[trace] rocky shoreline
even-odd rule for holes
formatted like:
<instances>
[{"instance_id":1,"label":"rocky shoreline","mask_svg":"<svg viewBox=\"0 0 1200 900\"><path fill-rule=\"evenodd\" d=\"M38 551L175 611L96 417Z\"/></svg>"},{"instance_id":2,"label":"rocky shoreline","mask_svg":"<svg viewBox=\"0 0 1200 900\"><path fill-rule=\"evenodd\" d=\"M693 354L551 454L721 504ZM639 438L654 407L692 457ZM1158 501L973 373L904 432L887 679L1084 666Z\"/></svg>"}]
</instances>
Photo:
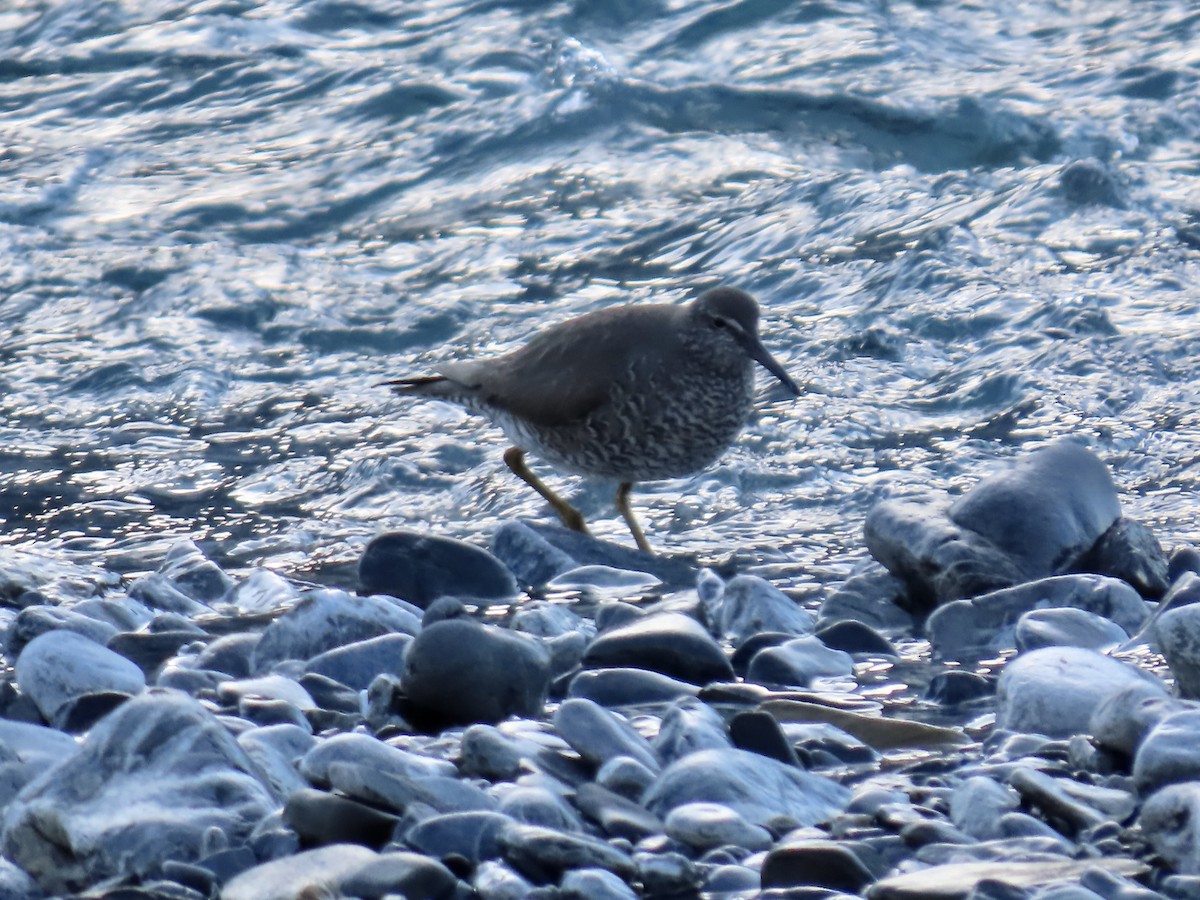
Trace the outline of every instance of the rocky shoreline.
<instances>
[{"instance_id":1,"label":"rocky shoreline","mask_svg":"<svg viewBox=\"0 0 1200 900\"><path fill-rule=\"evenodd\" d=\"M506 522L487 549L424 534L382 534L364 552L358 585L303 589L264 569L233 579L188 542L175 546L156 572L127 583L100 571L0 556L0 618L9 670L0 691L0 898L56 896L252 900L329 897L500 898L744 897L1019 900L1200 898L1200 557L1191 547L1164 554L1148 528L1123 516L1110 472L1089 449L1060 441L986 477L963 496L880 503L867 518L865 536L873 561L811 610L755 575L720 572L603 543L553 527ZM895 703L871 685L898 663L925 672L921 702ZM578 590L591 604L527 599L527 589Z\"/></svg>"}]
</instances>

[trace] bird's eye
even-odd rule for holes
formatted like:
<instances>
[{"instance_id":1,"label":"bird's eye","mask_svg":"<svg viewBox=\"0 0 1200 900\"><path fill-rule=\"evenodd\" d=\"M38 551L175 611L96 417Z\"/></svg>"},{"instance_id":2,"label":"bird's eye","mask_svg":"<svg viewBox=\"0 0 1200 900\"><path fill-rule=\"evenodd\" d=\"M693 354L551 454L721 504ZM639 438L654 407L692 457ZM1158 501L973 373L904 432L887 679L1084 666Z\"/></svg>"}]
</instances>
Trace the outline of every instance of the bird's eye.
<instances>
[{"instance_id":1,"label":"bird's eye","mask_svg":"<svg viewBox=\"0 0 1200 900\"><path fill-rule=\"evenodd\" d=\"M714 317L711 324L715 328L726 328L726 321L723 319L718 317Z\"/></svg>"}]
</instances>

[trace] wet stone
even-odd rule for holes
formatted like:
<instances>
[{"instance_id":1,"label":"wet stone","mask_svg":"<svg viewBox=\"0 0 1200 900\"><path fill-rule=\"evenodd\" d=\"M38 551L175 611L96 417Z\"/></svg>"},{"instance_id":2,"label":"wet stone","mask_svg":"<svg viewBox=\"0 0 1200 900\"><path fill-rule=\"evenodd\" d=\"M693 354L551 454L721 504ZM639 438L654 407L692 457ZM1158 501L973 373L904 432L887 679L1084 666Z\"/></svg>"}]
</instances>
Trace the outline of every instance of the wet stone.
<instances>
[{"instance_id":1,"label":"wet stone","mask_svg":"<svg viewBox=\"0 0 1200 900\"><path fill-rule=\"evenodd\" d=\"M698 692L696 685L675 679L661 673L635 668L606 668L582 671L571 680L568 690L569 696L589 699L604 707L622 707L671 701L684 697L695 696Z\"/></svg>"},{"instance_id":2,"label":"wet stone","mask_svg":"<svg viewBox=\"0 0 1200 900\"><path fill-rule=\"evenodd\" d=\"M790 765L798 765L799 761L791 742L776 719L768 713L755 710L737 713L730 721L729 728L730 737L734 746Z\"/></svg>"},{"instance_id":3,"label":"wet stone","mask_svg":"<svg viewBox=\"0 0 1200 900\"><path fill-rule=\"evenodd\" d=\"M566 900L636 900L638 895L620 878L612 872L597 868L586 868L571 871L565 874L560 885L561 896Z\"/></svg>"},{"instance_id":4,"label":"wet stone","mask_svg":"<svg viewBox=\"0 0 1200 900\"><path fill-rule=\"evenodd\" d=\"M875 880L874 875L844 843L825 839L780 843L767 854L762 867L762 887L767 888L785 888L811 885L856 894Z\"/></svg>"},{"instance_id":5,"label":"wet stone","mask_svg":"<svg viewBox=\"0 0 1200 900\"><path fill-rule=\"evenodd\" d=\"M819 677L843 677L853 674L854 666L852 658L845 652L828 648L815 635L793 639L776 647L767 647L757 653L750 661L746 675L747 680L760 684L807 686Z\"/></svg>"},{"instance_id":6,"label":"wet stone","mask_svg":"<svg viewBox=\"0 0 1200 900\"><path fill-rule=\"evenodd\" d=\"M350 799L325 792L306 788L294 792L288 797L283 814L284 822L298 834L302 846L316 846L345 843L360 844L378 850L390 840L398 820L395 816L384 813Z\"/></svg>"},{"instance_id":7,"label":"wet stone","mask_svg":"<svg viewBox=\"0 0 1200 900\"><path fill-rule=\"evenodd\" d=\"M5 638L6 654L10 660L17 658L27 644L42 634L54 631L69 631L85 637L102 646L119 631L111 624L71 610L48 606L34 605L22 610L8 628Z\"/></svg>"},{"instance_id":8,"label":"wet stone","mask_svg":"<svg viewBox=\"0 0 1200 900\"><path fill-rule=\"evenodd\" d=\"M1066 647L1034 650L1011 661L1000 676L997 692L997 724L1003 728L1043 734L1053 737L1066 737L1087 732L1092 713L1107 697L1134 683L1160 684L1153 675L1090 650ZM1166 688L1158 685L1165 696Z\"/></svg>"},{"instance_id":9,"label":"wet stone","mask_svg":"<svg viewBox=\"0 0 1200 900\"><path fill-rule=\"evenodd\" d=\"M1120 516L1117 491L1107 467L1093 452L1079 444L1064 440L1022 457L998 473L985 478L949 508L950 520L983 536L1011 556L1029 579L1062 573L1092 547Z\"/></svg>"},{"instance_id":10,"label":"wet stone","mask_svg":"<svg viewBox=\"0 0 1200 900\"><path fill-rule=\"evenodd\" d=\"M158 571L178 590L191 599L204 603L210 603L225 596L233 586L233 581L214 563L207 559L197 546L190 541L182 541L175 544L167 553Z\"/></svg>"},{"instance_id":11,"label":"wet stone","mask_svg":"<svg viewBox=\"0 0 1200 900\"><path fill-rule=\"evenodd\" d=\"M1088 574L1073 574L1046 578L944 605L931 615L927 624L927 632L939 656L952 658L971 653L998 651L1016 647L1015 627L1021 616L1039 608L1071 608L1088 612L1113 622L1129 634L1135 633L1147 619L1148 609L1141 597L1128 585L1114 578Z\"/></svg>"},{"instance_id":12,"label":"wet stone","mask_svg":"<svg viewBox=\"0 0 1200 900\"><path fill-rule=\"evenodd\" d=\"M234 678L248 678L254 670L253 661L254 650L261 638L261 634L241 632L219 637L208 644L191 662L193 668L222 672Z\"/></svg>"},{"instance_id":13,"label":"wet stone","mask_svg":"<svg viewBox=\"0 0 1200 900\"><path fill-rule=\"evenodd\" d=\"M676 806L667 814L664 825L668 836L699 852L718 847L732 845L751 851L765 850L770 847L772 840L770 832L761 826L751 824L735 811L727 806L718 803L694 802Z\"/></svg>"},{"instance_id":14,"label":"wet stone","mask_svg":"<svg viewBox=\"0 0 1200 900\"><path fill-rule=\"evenodd\" d=\"M523 784L510 787L499 799L498 810L518 822L561 831L580 832L584 830L583 823L575 809L557 792L538 785Z\"/></svg>"},{"instance_id":15,"label":"wet stone","mask_svg":"<svg viewBox=\"0 0 1200 900\"><path fill-rule=\"evenodd\" d=\"M858 571L849 578L822 603L819 614L818 628L841 621L859 622L882 633L912 633L914 625L912 615L900 606L906 589L904 581L887 571L883 566L872 561L865 571Z\"/></svg>"},{"instance_id":16,"label":"wet stone","mask_svg":"<svg viewBox=\"0 0 1200 900\"><path fill-rule=\"evenodd\" d=\"M331 678L355 690L365 690L380 672L399 676L403 669L404 654L414 638L407 634L386 634L338 647L312 657L305 665L306 672L318 674Z\"/></svg>"},{"instance_id":17,"label":"wet stone","mask_svg":"<svg viewBox=\"0 0 1200 900\"><path fill-rule=\"evenodd\" d=\"M479 895L490 900L522 900L530 896L533 887L528 881L504 864L493 861L484 861L475 871L471 881L472 886Z\"/></svg>"},{"instance_id":18,"label":"wet stone","mask_svg":"<svg viewBox=\"0 0 1200 900\"><path fill-rule=\"evenodd\" d=\"M404 842L412 848L430 856L444 859L454 854L474 864L498 857L500 851L499 834L515 822L511 817L495 811L475 810L432 816L411 826L404 834Z\"/></svg>"},{"instance_id":19,"label":"wet stone","mask_svg":"<svg viewBox=\"0 0 1200 900\"><path fill-rule=\"evenodd\" d=\"M383 809L401 813L414 804L422 804L434 812L446 814L459 812L492 810L497 806L496 800L487 793L469 782L440 775L398 777L390 772L366 765L336 762L329 766L328 775L331 788L351 798L360 800Z\"/></svg>"},{"instance_id":20,"label":"wet stone","mask_svg":"<svg viewBox=\"0 0 1200 900\"><path fill-rule=\"evenodd\" d=\"M699 750L669 765L643 798L645 807L656 815L665 816L676 807L695 802L723 803L754 825L770 826L780 820L806 825L823 821L843 809L849 798L848 790L833 781L742 750L730 749Z\"/></svg>"},{"instance_id":21,"label":"wet stone","mask_svg":"<svg viewBox=\"0 0 1200 900\"><path fill-rule=\"evenodd\" d=\"M405 655L403 682L408 700L407 711L433 727L477 723L493 724L511 716L532 717L541 714L549 686L549 655L537 639L494 626L484 625L468 619L449 619L425 626Z\"/></svg>"},{"instance_id":22,"label":"wet stone","mask_svg":"<svg viewBox=\"0 0 1200 900\"><path fill-rule=\"evenodd\" d=\"M666 612L650 615L600 633L589 645L583 662L590 667L617 667L630 666L649 670L686 682L699 685L713 681L733 679L734 675L731 665L720 647L700 624L690 617L679 613Z\"/></svg>"},{"instance_id":23,"label":"wet stone","mask_svg":"<svg viewBox=\"0 0 1200 900\"><path fill-rule=\"evenodd\" d=\"M768 631L797 636L810 634L815 626L815 619L795 601L763 579L752 575L737 575L719 588L714 587L701 594L705 616L713 633L720 638L739 646L755 634Z\"/></svg>"},{"instance_id":24,"label":"wet stone","mask_svg":"<svg viewBox=\"0 0 1200 900\"><path fill-rule=\"evenodd\" d=\"M388 897L402 896L411 899L448 900L455 895L458 879L447 867L437 860L421 854L394 850L383 854L354 871L340 881L340 891L345 896L373 900Z\"/></svg>"},{"instance_id":25,"label":"wet stone","mask_svg":"<svg viewBox=\"0 0 1200 900\"><path fill-rule=\"evenodd\" d=\"M58 726L68 707L85 695L106 694L133 696L145 689L144 675L136 665L93 641L72 631L59 630L44 633L27 644L16 661L16 678L22 692L32 700L47 722Z\"/></svg>"},{"instance_id":26,"label":"wet stone","mask_svg":"<svg viewBox=\"0 0 1200 900\"><path fill-rule=\"evenodd\" d=\"M854 620L839 620L821 624L814 636L828 648L853 654L861 654L875 656L896 656L896 650L889 640L869 625Z\"/></svg>"},{"instance_id":27,"label":"wet stone","mask_svg":"<svg viewBox=\"0 0 1200 900\"><path fill-rule=\"evenodd\" d=\"M1076 565L1081 571L1094 572L1115 577L1131 585L1141 596L1151 599L1161 598L1168 588L1168 560L1153 532L1146 525L1122 516L1110 527Z\"/></svg>"},{"instance_id":28,"label":"wet stone","mask_svg":"<svg viewBox=\"0 0 1200 900\"><path fill-rule=\"evenodd\" d=\"M678 701L667 710L662 717L658 734L652 742L652 746L657 756L665 763L673 762L700 750L729 748L733 746L724 721L716 711L697 699L687 698Z\"/></svg>"},{"instance_id":29,"label":"wet stone","mask_svg":"<svg viewBox=\"0 0 1200 900\"><path fill-rule=\"evenodd\" d=\"M278 804L270 789L258 780L258 769L223 726L195 701L177 694L151 692L124 703L91 731L79 751L29 784L7 808L1 840L4 854L38 879L45 889L59 893L115 876L150 873L165 860L194 861L207 853L208 834L216 827L234 844L247 839L253 826Z\"/></svg>"},{"instance_id":30,"label":"wet stone","mask_svg":"<svg viewBox=\"0 0 1200 900\"><path fill-rule=\"evenodd\" d=\"M1134 758L1133 775L1139 789L1147 794L1170 783L1200 781L1200 755L1196 752L1200 744L1200 709L1187 709L1169 714L1152 727L1138 746Z\"/></svg>"},{"instance_id":31,"label":"wet stone","mask_svg":"<svg viewBox=\"0 0 1200 900\"><path fill-rule=\"evenodd\" d=\"M330 784L330 767L338 763L372 766L398 777L453 776L456 770L452 763L394 747L364 733L343 733L324 739L310 750L300 762L300 771L313 785L326 786Z\"/></svg>"},{"instance_id":32,"label":"wet stone","mask_svg":"<svg viewBox=\"0 0 1200 900\"><path fill-rule=\"evenodd\" d=\"M646 740L622 718L588 699L574 698L562 702L553 719L556 730L584 759L598 768L610 759L619 756L632 757L654 772L659 769L658 761Z\"/></svg>"},{"instance_id":33,"label":"wet stone","mask_svg":"<svg viewBox=\"0 0 1200 900\"><path fill-rule=\"evenodd\" d=\"M611 759L599 768L595 777L595 784L624 797L631 798L638 798L657 776L658 772L657 767L653 770L632 757L617 756Z\"/></svg>"},{"instance_id":34,"label":"wet stone","mask_svg":"<svg viewBox=\"0 0 1200 900\"><path fill-rule=\"evenodd\" d=\"M1155 633L1160 649L1175 677L1181 696L1191 699L1200 699L1200 604L1193 603L1169 609L1160 616L1155 626Z\"/></svg>"},{"instance_id":35,"label":"wet stone","mask_svg":"<svg viewBox=\"0 0 1200 900\"><path fill-rule=\"evenodd\" d=\"M1130 636L1117 624L1096 614L1072 608L1034 610L1021 616L1014 629L1015 644L1019 652L1050 646L1074 646L1101 651L1119 645Z\"/></svg>"},{"instance_id":36,"label":"wet stone","mask_svg":"<svg viewBox=\"0 0 1200 900\"><path fill-rule=\"evenodd\" d=\"M415 634L421 627L417 612L398 601L383 597L358 597L333 588L309 591L297 604L267 626L253 653L254 672L263 672L283 661L292 659L306 661L319 654L354 642L396 632Z\"/></svg>"},{"instance_id":37,"label":"wet stone","mask_svg":"<svg viewBox=\"0 0 1200 900\"><path fill-rule=\"evenodd\" d=\"M582 813L600 825L604 833L611 837L622 837L634 841L663 832L663 823L655 816L646 811L642 806L597 784L584 784L577 789L575 802Z\"/></svg>"},{"instance_id":38,"label":"wet stone","mask_svg":"<svg viewBox=\"0 0 1200 900\"><path fill-rule=\"evenodd\" d=\"M637 873L630 857L602 841L583 834L570 834L543 827L527 825L511 826L501 833L500 840L506 861L517 871L537 884L557 883L565 872L587 868L599 868L612 872L627 881Z\"/></svg>"},{"instance_id":39,"label":"wet stone","mask_svg":"<svg viewBox=\"0 0 1200 900\"><path fill-rule=\"evenodd\" d=\"M379 854L362 846L351 844L341 844L322 847L261 864L239 875L223 887L221 900L292 900L304 896L321 896L331 885L335 886L377 859Z\"/></svg>"},{"instance_id":40,"label":"wet stone","mask_svg":"<svg viewBox=\"0 0 1200 900\"><path fill-rule=\"evenodd\" d=\"M498 559L486 550L459 540L408 531L398 531L377 536L368 543L359 564L360 591L365 594L388 594L425 608L433 601L444 596L484 600L510 599L517 594L517 584L510 570Z\"/></svg>"}]
</instances>

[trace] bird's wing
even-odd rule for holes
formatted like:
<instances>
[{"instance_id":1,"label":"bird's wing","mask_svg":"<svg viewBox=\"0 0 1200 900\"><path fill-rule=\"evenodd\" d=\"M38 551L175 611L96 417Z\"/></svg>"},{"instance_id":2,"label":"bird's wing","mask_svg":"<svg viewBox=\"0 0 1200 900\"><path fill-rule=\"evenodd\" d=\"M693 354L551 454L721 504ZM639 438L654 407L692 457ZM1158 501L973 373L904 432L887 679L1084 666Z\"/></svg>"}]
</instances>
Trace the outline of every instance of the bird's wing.
<instances>
[{"instance_id":1,"label":"bird's wing","mask_svg":"<svg viewBox=\"0 0 1200 900\"><path fill-rule=\"evenodd\" d=\"M634 368L653 368L654 362L667 354L678 330L673 326L680 308L663 304L646 304L603 309L545 330L519 350L491 360L453 364L442 372L458 382L470 381L481 399L539 426L550 427L575 423L609 402L615 381L629 377Z\"/></svg>"}]
</instances>

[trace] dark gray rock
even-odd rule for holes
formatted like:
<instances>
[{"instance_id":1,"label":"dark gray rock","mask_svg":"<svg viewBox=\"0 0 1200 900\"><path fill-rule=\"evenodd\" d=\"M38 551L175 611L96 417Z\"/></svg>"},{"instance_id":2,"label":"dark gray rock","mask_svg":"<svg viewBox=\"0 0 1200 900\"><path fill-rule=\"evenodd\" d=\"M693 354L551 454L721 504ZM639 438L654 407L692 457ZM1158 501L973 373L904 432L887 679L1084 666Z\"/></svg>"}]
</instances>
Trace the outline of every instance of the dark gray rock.
<instances>
[{"instance_id":1,"label":"dark gray rock","mask_svg":"<svg viewBox=\"0 0 1200 900\"><path fill-rule=\"evenodd\" d=\"M663 612L650 615L601 633L589 644L584 656L584 664L594 667L632 667L646 669L691 683L701 685L720 680L731 680L734 676L732 666L719 645L697 621L681 613Z\"/></svg>"},{"instance_id":2,"label":"dark gray rock","mask_svg":"<svg viewBox=\"0 0 1200 900\"><path fill-rule=\"evenodd\" d=\"M821 604L817 627L843 620L856 621L885 633L896 634L911 634L914 624L912 615L901 607L906 591L906 583L872 560L865 569L854 573Z\"/></svg>"},{"instance_id":3,"label":"dark gray rock","mask_svg":"<svg viewBox=\"0 0 1200 900\"><path fill-rule=\"evenodd\" d=\"M368 543L359 564L360 592L366 594L388 594L425 608L435 599L446 596L484 600L512 599L518 592L516 581L507 567L488 551L462 541L409 531L398 531L377 536Z\"/></svg>"},{"instance_id":4,"label":"dark gray rock","mask_svg":"<svg viewBox=\"0 0 1200 900\"><path fill-rule=\"evenodd\" d=\"M636 760L629 757L615 757L603 765L596 773L595 784L621 796L632 799L640 797L657 776L657 770L652 770Z\"/></svg>"},{"instance_id":5,"label":"dark gray rock","mask_svg":"<svg viewBox=\"0 0 1200 900\"><path fill-rule=\"evenodd\" d=\"M1025 580L1024 574L1004 552L985 538L950 521L936 499L924 503L885 501L872 508L866 517L864 535L867 548L874 558L906 585L905 607L922 612L942 603L1010 586Z\"/></svg>"},{"instance_id":6,"label":"dark gray rock","mask_svg":"<svg viewBox=\"0 0 1200 900\"><path fill-rule=\"evenodd\" d=\"M926 631L938 654L951 659L966 654L1012 649L1016 645L1015 624L1027 612L1041 608L1071 608L1083 610L1113 621L1130 634L1135 633L1147 619L1149 612L1142 598L1127 583L1105 576L1086 574L1072 574L1041 579L972 598L948 603L933 612L926 623Z\"/></svg>"},{"instance_id":7,"label":"dark gray rock","mask_svg":"<svg viewBox=\"0 0 1200 900\"><path fill-rule=\"evenodd\" d=\"M404 655L413 638L407 634L385 634L338 647L312 657L305 666L305 671L320 674L336 680L355 690L365 690L379 673L401 675Z\"/></svg>"},{"instance_id":8,"label":"dark gray rock","mask_svg":"<svg viewBox=\"0 0 1200 900\"><path fill-rule=\"evenodd\" d=\"M624 719L588 699L572 698L563 702L553 718L556 730L584 760L598 768L615 756L626 756L634 758L651 770L658 771L659 763L647 741Z\"/></svg>"},{"instance_id":9,"label":"dark gray rock","mask_svg":"<svg viewBox=\"0 0 1200 900\"><path fill-rule=\"evenodd\" d=\"M734 715L729 724L730 739L737 748L780 761L785 764L799 766L799 760L790 740L774 716L762 710L745 710Z\"/></svg>"},{"instance_id":10,"label":"dark gray rock","mask_svg":"<svg viewBox=\"0 0 1200 900\"><path fill-rule=\"evenodd\" d=\"M830 649L843 651L852 654L893 657L897 655L895 648L887 638L870 626L858 621L848 620L825 620L819 627L814 636Z\"/></svg>"},{"instance_id":11,"label":"dark gray rock","mask_svg":"<svg viewBox=\"0 0 1200 900\"><path fill-rule=\"evenodd\" d=\"M455 896L459 881L452 872L438 860L419 854L402 851L391 851L366 864L341 880L339 889L344 896L372 900L401 896L409 900L449 900Z\"/></svg>"},{"instance_id":12,"label":"dark gray rock","mask_svg":"<svg viewBox=\"0 0 1200 900\"><path fill-rule=\"evenodd\" d=\"M1082 206L1087 205L1095 205L1122 208L1126 205L1124 192L1116 175L1103 161L1092 158L1071 160L1062 170L1059 179L1059 186L1063 196L1070 204Z\"/></svg>"},{"instance_id":13,"label":"dark gray rock","mask_svg":"<svg viewBox=\"0 0 1200 900\"><path fill-rule=\"evenodd\" d=\"M745 679L758 684L808 687L815 678L853 675L854 667L853 659L845 652L828 648L817 637L810 636L793 639L777 646L764 648L750 660Z\"/></svg>"},{"instance_id":14,"label":"dark gray rock","mask_svg":"<svg viewBox=\"0 0 1200 900\"><path fill-rule=\"evenodd\" d=\"M1067 572L1116 521L1121 513L1116 489L1107 466L1088 448L1064 439L1019 459L1002 471L983 480L950 507L949 517L953 522L980 535L1009 555L1027 578L1037 578Z\"/></svg>"},{"instance_id":15,"label":"dark gray rock","mask_svg":"<svg viewBox=\"0 0 1200 900\"><path fill-rule=\"evenodd\" d=\"M498 858L500 854L499 834L515 822L511 817L496 811L477 810L436 815L417 823L408 829L404 836L405 843L412 848L435 858L443 859L453 855L459 856L473 864L486 860Z\"/></svg>"},{"instance_id":16,"label":"dark gray rock","mask_svg":"<svg viewBox=\"0 0 1200 900\"><path fill-rule=\"evenodd\" d=\"M1154 599L1161 598L1168 588L1168 560L1153 532L1140 522L1121 516L1074 565L1078 570L1112 576L1128 583L1143 597Z\"/></svg>"},{"instance_id":17,"label":"dark gray rock","mask_svg":"<svg viewBox=\"0 0 1200 900\"><path fill-rule=\"evenodd\" d=\"M354 642L396 632L416 634L421 628L417 612L398 601L383 597L358 597L336 589L320 589L307 592L299 603L267 626L253 653L254 672L263 672L283 661L291 659L306 661L319 654Z\"/></svg>"},{"instance_id":18,"label":"dark gray rock","mask_svg":"<svg viewBox=\"0 0 1200 900\"><path fill-rule=\"evenodd\" d=\"M1157 685L1165 697L1167 689L1151 674L1091 650L1068 647L1037 649L1017 657L1006 666L999 680L997 691L997 725L1002 728L1064 738L1089 731L1091 715L1106 698L1133 684Z\"/></svg>"},{"instance_id":19,"label":"dark gray rock","mask_svg":"<svg viewBox=\"0 0 1200 900\"><path fill-rule=\"evenodd\" d=\"M794 636L809 635L816 625L813 616L795 601L763 579L752 575L737 575L722 586L712 583L711 572L701 577L710 583L701 585L699 592L705 617L711 631L720 639L730 641L736 648L755 634L767 631L783 633Z\"/></svg>"},{"instance_id":20,"label":"dark gray rock","mask_svg":"<svg viewBox=\"0 0 1200 900\"><path fill-rule=\"evenodd\" d=\"M575 802L582 813L600 825L606 836L624 838L634 842L663 832L663 822L636 803L595 783L586 783L577 788Z\"/></svg>"},{"instance_id":21,"label":"dark gray rock","mask_svg":"<svg viewBox=\"0 0 1200 900\"><path fill-rule=\"evenodd\" d=\"M566 871L587 868L600 868L613 873L626 880L632 879L637 872L630 857L602 840L581 834L570 834L547 828L529 825L514 825L505 829L499 836L505 859L516 871L538 884L557 883Z\"/></svg>"},{"instance_id":22,"label":"dark gray rock","mask_svg":"<svg viewBox=\"0 0 1200 900\"><path fill-rule=\"evenodd\" d=\"M927 700L947 706L953 706L978 700L995 694L995 683L973 672L952 669L938 673L929 681L925 694Z\"/></svg>"},{"instance_id":23,"label":"dark gray rock","mask_svg":"<svg viewBox=\"0 0 1200 900\"><path fill-rule=\"evenodd\" d=\"M608 668L583 671L570 680L567 696L587 698L605 707L619 707L664 702L697 695L700 689L693 684L681 681L660 673L636 668Z\"/></svg>"},{"instance_id":24,"label":"dark gray rock","mask_svg":"<svg viewBox=\"0 0 1200 900\"><path fill-rule=\"evenodd\" d=\"M516 785L504 790L497 809L519 823L540 826L559 831L580 832L584 830L583 823L574 809L561 794L537 785Z\"/></svg>"},{"instance_id":25,"label":"dark gray rock","mask_svg":"<svg viewBox=\"0 0 1200 900\"><path fill-rule=\"evenodd\" d=\"M875 880L874 875L844 843L832 840L811 839L784 842L772 848L763 861L762 872L762 888L793 888L811 885L856 895Z\"/></svg>"},{"instance_id":26,"label":"dark gray rock","mask_svg":"<svg viewBox=\"0 0 1200 900\"><path fill-rule=\"evenodd\" d=\"M390 840L399 820L396 816L378 810L348 798L318 790L303 788L288 796L283 812L283 821L299 836L302 846L309 847L345 843L359 844L378 850Z\"/></svg>"},{"instance_id":27,"label":"dark gray rock","mask_svg":"<svg viewBox=\"0 0 1200 900\"><path fill-rule=\"evenodd\" d=\"M22 692L32 700L46 721L58 727L63 724L62 716L73 702L86 695L100 693L118 694L127 697L140 693L145 687L145 677L138 666L92 640L72 631L57 630L44 633L25 646L16 662L17 682Z\"/></svg>"},{"instance_id":28,"label":"dark gray rock","mask_svg":"<svg viewBox=\"0 0 1200 900\"><path fill-rule=\"evenodd\" d=\"M506 564L523 584L541 586L553 578L579 566L599 565L617 569L647 573L658 578L669 591L683 589L695 583L698 567L684 559L647 553L633 548L600 540L590 535L570 530L560 525L528 522L509 522L499 527L493 536L492 552Z\"/></svg>"},{"instance_id":29,"label":"dark gray rock","mask_svg":"<svg viewBox=\"0 0 1200 900\"><path fill-rule=\"evenodd\" d=\"M550 679L549 654L537 639L494 626L484 625L469 619L449 619L424 627L406 654L403 682L410 716L419 717L431 727L477 723L493 724L511 716L537 717L542 711Z\"/></svg>"},{"instance_id":30,"label":"dark gray rock","mask_svg":"<svg viewBox=\"0 0 1200 900\"><path fill-rule=\"evenodd\" d=\"M235 678L248 678L254 670L253 657L255 648L261 639L261 633L238 632L220 637L210 643L192 660L191 665L197 669L221 672Z\"/></svg>"},{"instance_id":31,"label":"dark gray rock","mask_svg":"<svg viewBox=\"0 0 1200 900\"><path fill-rule=\"evenodd\" d=\"M239 875L223 887L221 893L222 900L297 900L302 897L314 897L327 896L331 888L340 894L340 883L380 858L378 854L361 845L343 844L322 847L261 864Z\"/></svg>"},{"instance_id":32,"label":"dark gray rock","mask_svg":"<svg viewBox=\"0 0 1200 900\"><path fill-rule=\"evenodd\" d=\"M554 545L524 522L508 521L499 526L493 534L491 545L492 552L513 572L520 584L533 587L542 587L558 575L566 572L577 566L575 559Z\"/></svg>"},{"instance_id":33,"label":"dark gray rock","mask_svg":"<svg viewBox=\"0 0 1200 900\"><path fill-rule=\"evenodd\" d=\"M46 890L61 893L94 884L106 878L151 873L166 860L195 861L206 853L213 829L219 829L232 845L246 840L256 823L279 805L271 790L259 780L257 768L225 728L198 703L182 695L152 691L125 703L92 730L78 752L30 783L6 809L0 841L4 854L34 876Z\"/></svg>"},{"instance_id":34,"label":"dark gray rock","mask_svg":"<svg viewBox=\"0 0 1200 900\"><path fill-rule=\"evenodd\" d=\"M770 827L783 821L801 825L812 825L826 820L843 809L849 799L849 791L833 781L742 750L732 749L712 749L695 752L669 765L643 798L643 805L652 813L664 818L673 809L686 803L703 802L724 804L753 824Z\"/></svg>"}]
</instances>

